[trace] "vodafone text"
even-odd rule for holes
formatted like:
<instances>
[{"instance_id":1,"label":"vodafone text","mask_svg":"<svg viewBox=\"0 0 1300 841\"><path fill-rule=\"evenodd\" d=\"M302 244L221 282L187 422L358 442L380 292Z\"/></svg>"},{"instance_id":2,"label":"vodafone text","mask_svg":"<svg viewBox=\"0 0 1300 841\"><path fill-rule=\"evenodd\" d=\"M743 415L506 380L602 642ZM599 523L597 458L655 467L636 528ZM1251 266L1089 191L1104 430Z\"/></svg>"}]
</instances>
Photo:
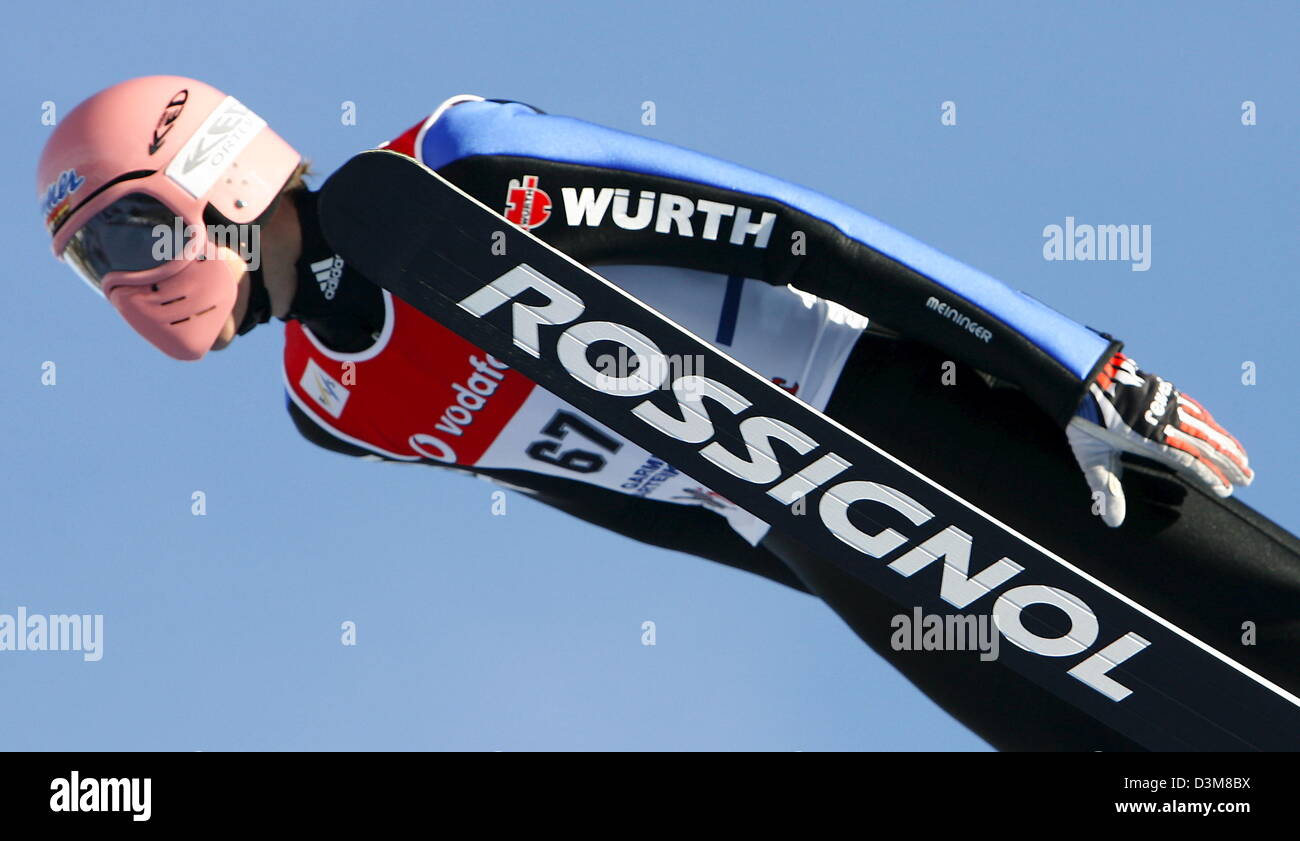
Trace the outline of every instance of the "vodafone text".
<instances>
[{"instance_id":1,"label":"vodafone text","mask_svg":"<svg viewBox=\"0 0 1300 841\"><path fill-rule=\"evenodd\" d=\"M468 357L468 364L473 371L466 380L466 384L454 383L452 388L456 395L456 403L448 407L434 428L448 436L461 437L466 427L472 424L477 413L484 408L504 378L502 372L509 367L487 354L485 362L472 355ZM437 435L421 432L410 436L409 445L416 451L433 460L450 464L456 463L457 456L454 448Z\"/></svg>"},{"instance_id":2,"label":"vodafone text","mask_svg":"<svg viewBox=\"0 0 1300 841\"><path fill-rule=\"evenodd\" d=\"M753 403L736 390L713 378L686 374L671 384L679 415L673 416L644 399L629 409L632 415L664 435L699 448L700 456L736 478L757 485L772 485L765 494L787 507L819 488L826 487L818 506L819 519L832 536L869 558L880 559L906 547L887 567L906 578L935 562L942 566L940 598L961 610L997 595L988 610L1002 635L1016 646L1043 657L1065 657L1093 651L1067 673L1113 701L1121 701L1133 692L1107 673L1151 644L1131 631L1094 651L1100 632L1097 616L1080 597L1061 588L1032 583L1006 588L1025 568L1005 556L972 576L969 572L973 538L955 525L940 522L909 538L889 527L871 535L849 522L849 506L858 502L890 507L919 528L935 519L934 514L905 493L877 482L857 480L829 484L854 464L831 451L791 475L784 475L771 443L777 439L805 456L820 448L817 440L779 418L751 415L738 422L748 458L739 457L718 443L704 397L740 417ZM461 309L480 319L504 304L511 304L513 343L535 358L542 358L541 325L566 327L545 350L579 382L595 391L617 398L639 398L660 388L669 369L657 344L634 328L608 321L579 321L587 306L578 295L526 264L519 264L458 302ZM611 377L595 368L588 358L588 349L596 342L617 342L637 356L638 366L624 377ZM1071 628L1058 638L1044 637L1026 628L1020 616L1027 607L1050 604L1066 614ZM542 294L549 301L543 305L526 305L515 300L529 289Z\"/></svg>"}]
</instances>

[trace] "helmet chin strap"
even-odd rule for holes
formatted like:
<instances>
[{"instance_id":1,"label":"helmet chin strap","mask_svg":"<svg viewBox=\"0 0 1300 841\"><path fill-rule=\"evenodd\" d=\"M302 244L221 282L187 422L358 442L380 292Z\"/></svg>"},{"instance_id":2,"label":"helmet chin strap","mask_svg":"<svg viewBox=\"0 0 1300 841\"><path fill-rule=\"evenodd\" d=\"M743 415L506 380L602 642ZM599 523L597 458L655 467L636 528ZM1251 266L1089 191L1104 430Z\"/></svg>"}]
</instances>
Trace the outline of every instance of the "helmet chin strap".
<instances>
[{"instance_id":1,"label":"helmet chin strap","mask_svg":"<svg viewBox=\"0 0 1300 841\"><path fill-rule=\"evenodd\" d=\"M250 294L247 308L243 318L237 329L237 334L242 336L249 332L257 326L270 320L271 314L270 300L263 276L262 268L249 271L250 281Z\"/></svg>"},{"instance_id":2,"label":"helmet chin strap","mask_svg":"<svg viewBox=\"0 0 1300 841\"><path fill-rule=\"evenodd\" d=\"M271 320L271 304L261 265L256 269L250 270L250 295L247 309L241 322L237 328L237 335L245 335L257 326ZM276 212L285 194L282 190L270 204L251 224L256 225L263 225L269 222Z\"/></svg>"}]
</instances>

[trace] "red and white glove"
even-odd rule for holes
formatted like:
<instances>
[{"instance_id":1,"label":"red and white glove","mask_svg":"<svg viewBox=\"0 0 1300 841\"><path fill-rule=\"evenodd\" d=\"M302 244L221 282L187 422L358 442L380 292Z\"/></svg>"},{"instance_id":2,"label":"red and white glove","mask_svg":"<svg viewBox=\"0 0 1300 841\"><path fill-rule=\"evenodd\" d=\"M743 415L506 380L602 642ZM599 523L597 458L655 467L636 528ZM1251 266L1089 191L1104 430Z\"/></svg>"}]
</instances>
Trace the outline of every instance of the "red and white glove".
<instances>
[{"instance_id":1,"label":"red and white glove","mask_svg":"<svg viewBox=\"0 0 1300 841\"><path fill-rule=\"evenodd\" d=\"M1097 376L1079 410L1065 429L1071 448L1096 499L1100 493L1101 515L1107 526L1118 527L1125 519L1126 505L1120 479L1122 450L1156 460L1201 483L1221 498L1230 496L1234 486L1248 486L1254 478L1244 447L1196 401L1176 389L1171 382L1139 370L1135 361L1117 353Z\"/></svg>"}]
</instances>

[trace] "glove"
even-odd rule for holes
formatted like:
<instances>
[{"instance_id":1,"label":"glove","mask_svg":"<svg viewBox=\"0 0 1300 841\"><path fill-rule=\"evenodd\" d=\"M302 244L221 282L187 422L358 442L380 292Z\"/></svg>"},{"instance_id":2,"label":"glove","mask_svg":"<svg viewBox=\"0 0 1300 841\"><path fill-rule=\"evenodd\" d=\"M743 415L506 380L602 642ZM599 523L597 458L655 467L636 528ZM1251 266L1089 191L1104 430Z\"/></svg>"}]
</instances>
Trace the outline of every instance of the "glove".
<instances>
[{"instance_id":1,"label":"glove","mask_svg":"<svg viewBox=\"0 0 1300 841\"><path fill-rule=\"evenodd\" d=\"M1219 497L1230 497L1234 486L1248 486L1254 478L1244 448L1195 400L1177 390L1171 382L1139 370L1135 361L1117 353L1103 368L1089 388L1079 410L1065 429L1069 443L1095 500L1100 495L1102 520L1110 527L1118 527L1125 519L1126 503L1120 480L1122 475L1121 452L1126 451L1155 460L1206 486Z\"/></svg>"}]
</instances>

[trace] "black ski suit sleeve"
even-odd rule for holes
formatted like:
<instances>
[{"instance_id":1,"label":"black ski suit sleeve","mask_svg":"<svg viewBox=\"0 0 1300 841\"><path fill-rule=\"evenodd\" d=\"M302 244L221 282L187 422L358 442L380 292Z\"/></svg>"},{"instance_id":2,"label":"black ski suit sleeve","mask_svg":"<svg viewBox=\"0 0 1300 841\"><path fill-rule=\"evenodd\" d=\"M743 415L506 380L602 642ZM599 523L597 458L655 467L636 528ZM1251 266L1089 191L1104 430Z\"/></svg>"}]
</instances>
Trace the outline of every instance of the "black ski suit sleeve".
<instances>
[{"instance_id":1,"label":"black ski suit sleeve","mask_svg":"<svg viewBox=\"0 0 1300 841\"><path fill-rule=\"evenodd\" d=\"M466 102L447 109L426 131L419 151L425 163L493 209L522 218L510 199L525 181L534 186L525 199L532 232L585 264L671 265L786 284L843 305L973 367L1018 385L1061 426L1069 422L1096 370L1120 348L1120 342L1074 322L1046 306L848 206L796 185L699 153L570 118L542 114L522 103Z\"/></svg>"}]
</instances>

